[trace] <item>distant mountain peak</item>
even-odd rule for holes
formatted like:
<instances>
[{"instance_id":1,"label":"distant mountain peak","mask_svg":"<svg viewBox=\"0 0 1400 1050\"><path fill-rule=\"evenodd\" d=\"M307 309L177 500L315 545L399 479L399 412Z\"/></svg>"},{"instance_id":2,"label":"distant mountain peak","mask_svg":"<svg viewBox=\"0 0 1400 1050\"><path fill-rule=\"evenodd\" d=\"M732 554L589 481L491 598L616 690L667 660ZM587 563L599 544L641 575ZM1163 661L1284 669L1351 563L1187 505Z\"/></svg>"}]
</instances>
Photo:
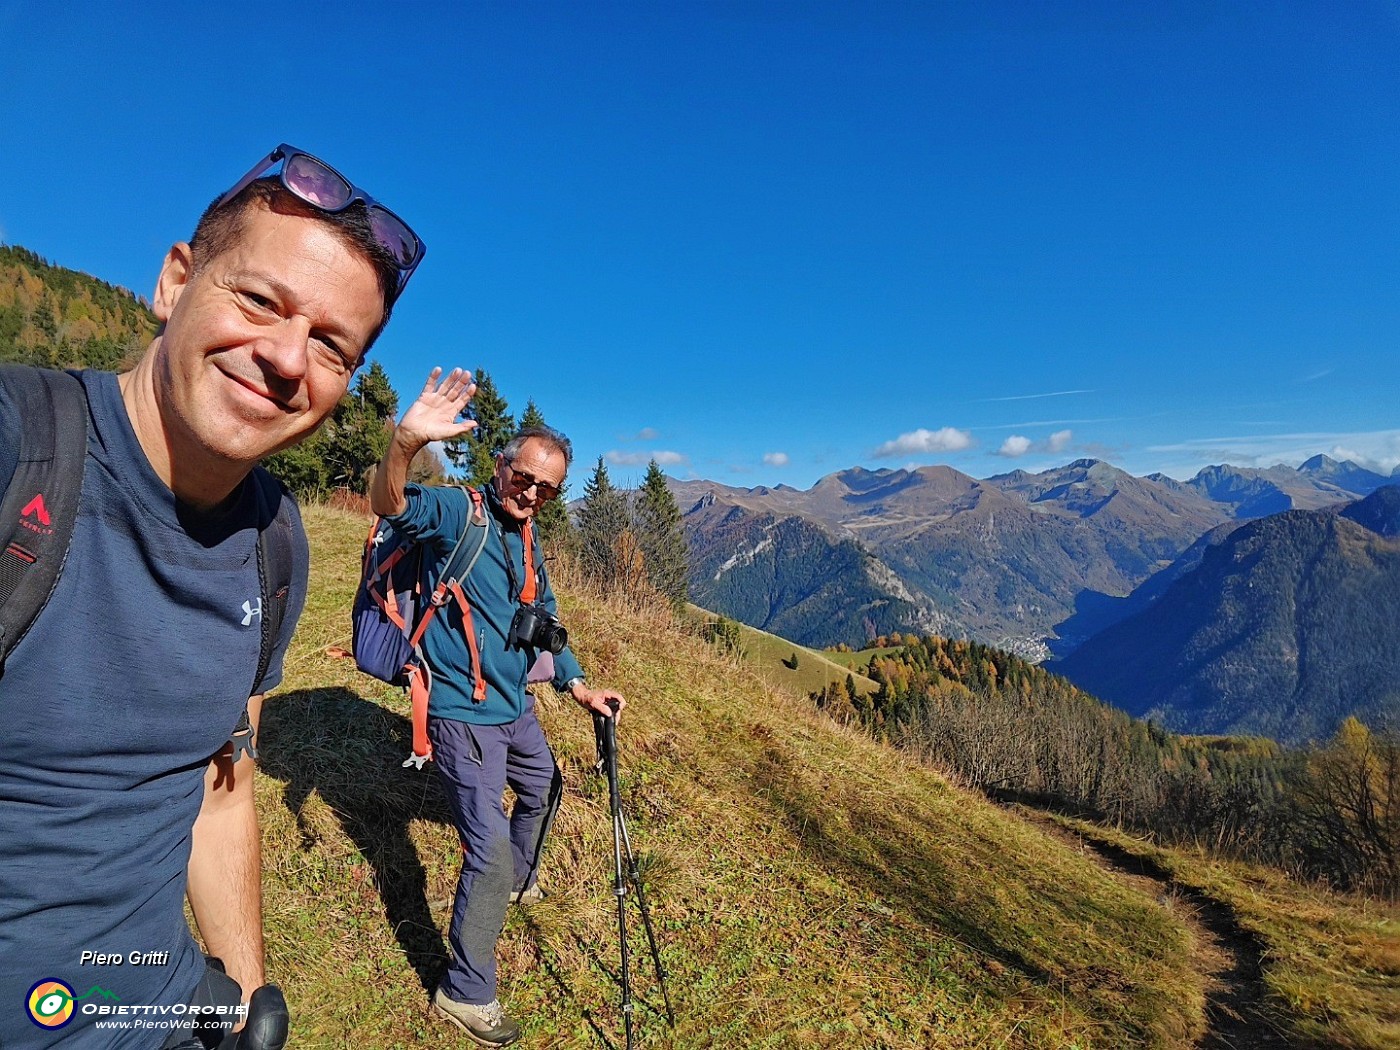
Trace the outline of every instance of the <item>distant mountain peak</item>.
<instances>
[{"instance_id":1,"label":"distant mountain peak","mask_svg":"<svg viewBox=\"0 0 1400 1050\"><path fill-rule=\"evenodd\" d=\"M1324 454L1317 454L1307 460L1298 467L1299 472L1311 473L1322 471L1330 471L1342 465ZM1346 465L1355 466L1348 461Z\"/></svg>"},{"instance_id":2,"label":"distant mountain peak","mask_svg":"<svg viewBox=\"0 0 1400 1050\"><path fill-rule=\"evenodd\" d=\"M1390 479L1386 476L1360 466L1351 460L1337 461L1325 455L1320 454L1312 457L1299 466L1298 472L1319 482L1332 484L1345 491L1360 496L1365 496L1388 483Z\"/></svg>"}]
</instances>

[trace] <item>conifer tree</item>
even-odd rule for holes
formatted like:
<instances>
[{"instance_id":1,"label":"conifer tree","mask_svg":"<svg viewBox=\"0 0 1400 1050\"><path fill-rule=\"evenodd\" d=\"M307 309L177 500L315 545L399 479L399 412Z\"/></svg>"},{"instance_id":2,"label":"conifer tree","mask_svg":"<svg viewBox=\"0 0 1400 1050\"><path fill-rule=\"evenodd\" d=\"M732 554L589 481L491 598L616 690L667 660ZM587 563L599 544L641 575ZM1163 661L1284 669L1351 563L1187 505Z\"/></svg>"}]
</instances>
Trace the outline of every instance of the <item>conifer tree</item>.
<instances>
[{"instance_id":1,"label":"conifer tree","mask_svg":"<svg viewBox=\"0 0 1400 1050\"><path fill-rule=\"evenodd\" d=\"M355 387L338 404L332 419L322 431L326 444L324 456L330 485L362 493L366 491L366 473L381 459L388 447L391 435L388 425L397 415L398 399L381 364L375 360L357 379Z\"/></svg>"},{"instance_id":2,"label":"conifer tree","mask_svg":"<svg viewBox=\"0 0 1400 1050\"><path fill-rule=\"evenodd\" d=\"M376 359L359 376L353 394L368 417L382 421L396 419L399 402L398 397L391 384L382 364Z\"/></svg>"},{"instance_id":3,"label":"conifer tree","mask_svg":"<svg viewBox=\"0 0 1400 1050\"><path fill-rule=\"evenodd\" d=\"M678 605L684 603L688 595L688 548L681 526L681 513L656 460L652 458L642 484L634 498L633 523L643 555L647 579L656 590Z\"/></svg>"},{"instance_id":4,"label":"conifer tree","mask_svg":"<svg viewBox=\"0 0 1400 1050\"><path fill-rule=\"evenodd\" d=\"M618 543L629 530L629 512L625 495L612 484L602 457L598 458L593 473L585 484L584 495L577 517L577 537L580 566L588 576L608 587L616 584L619 574Z\"/></svg>"},{"instance_id":5,"label":"conifer tree","mask_svg":"<svg viewBox=\"0 0 1400 1050\"><path fill-rule=\"evenodd\" d=\"M477 390L470 405L479 426L469 434L445 443L444 452L454 467L473 485L483 485L491 480L495 469L494 459L517 430L515 420L509 412L506 400L499 392L489 373L478 368L474 374Z\"/></svg>"},{"instance_id":6,"label":"conifer tree","mask_svg":"<svg viewBox=\"0 0 1400 1050\"><path fill-rule=\"evenodd\" d=\"M567 480L558 497L546 503L536 515L535 521L539 536L555 550L571 546L572 538L570 534L572 529L566 505ZM519 430L548 425L533 399L530 399L520 420Z\"/></svg>"},{"instance_id":7,"label":"conifer tree","mask_svg":"<svg viewBox=\"0 0 1400 1050\"><path fill-rule=\"evenodd\" d=\"M381 364L376 360L359 377L354 388L340 400L330 420L308 440L268 458L263 465L299 497L308 498L318 496L334 488L345 488L361 494L366 491L368 470L380 461L387 448L391 434L390 426L397 413L398 399Z\"/></svg>"}]
</instances>

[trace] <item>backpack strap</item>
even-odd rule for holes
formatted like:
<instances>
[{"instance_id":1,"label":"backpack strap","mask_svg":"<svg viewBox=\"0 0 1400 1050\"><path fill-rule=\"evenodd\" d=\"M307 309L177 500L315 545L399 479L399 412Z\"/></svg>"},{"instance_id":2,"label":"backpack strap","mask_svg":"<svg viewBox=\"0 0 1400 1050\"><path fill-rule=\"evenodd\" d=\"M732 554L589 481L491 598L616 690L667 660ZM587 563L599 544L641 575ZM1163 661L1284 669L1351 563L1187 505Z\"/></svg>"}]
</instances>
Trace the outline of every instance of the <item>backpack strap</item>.
<instances>
[{"instance_id":1,"label":"backpack strap","mask_svg":"<svg viewBox=\"0 0 1400 1050\"><path fill-rule=\"evenodd\" d=\"M284 622L291 587L294 540L290 501L280 483L261 468L254 468L253 483L257 486L259 510L258 517L259 528L256 549L260 591L260 645L257 669L250 688L250 695L256 695L266 674ZM254 760L258 757L255 736L246 706L231 737L232 762L236 764L245 753Z\"/></svg>"},{"instance_id":2,"label":"backpack strap","mask_svg":"<svg viewBox=\"0 0 1400 1050\"><path fill-rule=\"evenodd\" d=\"M490 531L482 493L477 488L461 487L471 503L468 521L452 551L444 562L430 600L410 640L416 652L436 611L450 600L456 600L461 613L470 656L474 681L473 700L479 703L486 699L486 686L469 603L462 587L485 547ZM421 768L424 761L431 758L431 745L427 732L428 703L431 683L426 664L421 658L409 672L409 688L411 704L412 754L402 765ZM454 570L467 548L472 551L460 573ZM467 537L474 533L478 534L474 544L467 544Z\"/></svg>"},{"instance_id":3,"label":"backpack strap","mask_svg":"<svg viewBox=\"0 0 1400 1050\"><path fill-rule=\"evenodd\" d=\"M12 364L0 365L0 384L16 418L22 416L16 467L0 501L0 664L25 635L51 597L66 559L77 516L86 457L88 405L81 381L73 374Z\"/></svg>"},{"instance_id":4,"label":"backpack strap","mask_svg":"<svg viewBox=\"0 0 1400 1050\"><path fill-rule=\"evenodd\" d=\"M266 675L285 617L290 593L293 569L294 527L292 522L290 498L280 483L262 468L255 468L253 476L258 487L261 510L259 521L269 523L258 532L257 553L262 614L259 661L252 688L255 692Z\"/></svg>"}]
</instances>

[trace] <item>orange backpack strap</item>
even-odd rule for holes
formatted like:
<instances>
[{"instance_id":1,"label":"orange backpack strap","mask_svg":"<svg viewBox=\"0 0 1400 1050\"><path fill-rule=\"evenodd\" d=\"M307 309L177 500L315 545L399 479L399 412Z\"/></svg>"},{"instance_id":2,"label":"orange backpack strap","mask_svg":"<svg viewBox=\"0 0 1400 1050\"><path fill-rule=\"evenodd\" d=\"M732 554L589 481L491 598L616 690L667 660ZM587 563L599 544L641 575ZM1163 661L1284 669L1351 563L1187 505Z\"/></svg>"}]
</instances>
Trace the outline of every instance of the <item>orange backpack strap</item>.
<instances>
[{"instance_id":1,"label":"orange backpack strap","mask_svg":"<svg viewBox=\"0 0 1400 1050\"><path fill-rule=\"evenodd\" d=\"M473 701L479 703L486 699L486 686L469 602L461 585L480 557L490 533L483 496L478 489L463 487L470 500L471 510L467 525L452 552L446 560L429 602L410 639L412 646L420 655L416 665L408 669L412 728L412 755L402 765L421 768L424 761L431 759L431 745L427 731L428 705L432 678L421 655L420 644L429 624L439 609L452 599L460 609L469 650L474 681ZM464 568L459 572L453 572L468 535L478 531L478 540Z\"/></svg>"}]
</instances>

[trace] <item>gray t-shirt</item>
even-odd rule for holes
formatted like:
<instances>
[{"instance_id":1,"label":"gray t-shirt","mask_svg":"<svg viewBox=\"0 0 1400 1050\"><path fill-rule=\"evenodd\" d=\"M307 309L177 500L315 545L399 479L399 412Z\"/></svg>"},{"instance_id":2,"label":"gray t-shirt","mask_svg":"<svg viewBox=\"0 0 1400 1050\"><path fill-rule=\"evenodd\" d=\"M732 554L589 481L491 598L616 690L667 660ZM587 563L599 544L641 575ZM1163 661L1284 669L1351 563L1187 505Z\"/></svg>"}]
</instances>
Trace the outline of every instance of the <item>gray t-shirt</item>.
<instances>
[{"instance_id":1,"label":"gray t-shirt","mask_svg":"<svg viewBox=\"0 0 1400 1050\"><path fill-rule=\"evenodd\" d=\"M265 677L255 684L261 639L261 591L256 552L257 529L268 525L254 476L247 479L233 509L214 519L181 505L153 471L131 427L114 375L89 372L82 376L89 400L90 430L81 504L67 563L49 604L6 662L0 681L0 1005L0 1045L9 1050L56 1046L159 1047L169 1029L95 1029L102 1006L157 1007L187 1003L206 967L185 923L183 904L192 825L202 803L205 768L236 727L250 694L273 688L281 679L283 655L304 602L308 564L305 536L294 510L292 584L283 625ZM59 1029L32 1022L26 1007L32 986L49 978L65 982L76 996L73 1020ZM0 449L11 449L0 484L8 484L21 417L17 407L0 401Z\"/></svg>"}]
</instances>

